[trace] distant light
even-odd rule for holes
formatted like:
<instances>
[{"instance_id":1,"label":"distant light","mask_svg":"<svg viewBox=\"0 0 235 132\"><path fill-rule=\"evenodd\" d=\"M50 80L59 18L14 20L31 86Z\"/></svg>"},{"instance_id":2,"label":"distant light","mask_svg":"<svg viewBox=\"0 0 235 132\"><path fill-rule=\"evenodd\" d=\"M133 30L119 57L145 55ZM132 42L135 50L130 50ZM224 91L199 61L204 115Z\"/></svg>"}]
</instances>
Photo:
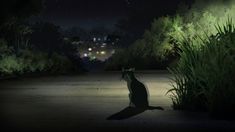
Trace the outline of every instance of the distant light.
<instances>
[{"instance_id":1,"label":"distant light","mask_svg":"<svg viewBox=\"0 0 235 132\"><path fill-rule=\"evenodd\" d=\"M86 53L84 53L84 57L87 57L89 55Z\"/></svg>"},{"instance_id":2,"label":"distant light","mask_svg":"<svg viewBox=\"0 0 235 132\"><path fill-rule=\"evenodd\" d=\"M110 53L114 54L115 52L115 50L111 50L113 51Z\"/></svg>"},{"instance_id":3,"label":"distant light","mask_svg":"<svg viewBox=\"0 0 235 132\"><path fill-rule=\"evenodd\" d=\"M107 53L104 51L99 52L102 54L100 55L105 55Z\"/></svg>"},{"instance_id":4,"label":"distant light","mask_svg":"<svg viewBox=\"0 0 235 132\"><path fill-rule=\"evenodd\" d=\"M74 45L79 45L80 43L76 41L70 42Z\"/></svg>"},{"instance_id":5,"label":"distant light","mask_svg":"<svg viewBox=\"0 0 235 132\"><path fill-rule=\"evenodd\" d=\"M65 38L64 36L64 40L67 41L70 39L66 37Z\"/></svg>"},{"instance_id":6,"label":"distant light","mask_svg":"<svg viewBox=\"0 0 235 132\"><path fill-rule=\"evenodd\" d=\"M92 48L88 48L88 51L92 51Z\"/></svg>"},{"instance_id":7,"label":"distant light","mask_svg":"<svg viewBox=\"0 0 235 132\"><path fill-rule=\"evenodd\" d=\"M108 37L109 36L104 36L104 41L106 41Z\"/></svg>"},{"instance_id":8,"label":"distant light","mask_svg":"<svg viewBox=\"0 0 235 132\"><path fill-rule=\"evenodd\" d=\"M93 41L96 42L96 38L94 36Z\"/></svg>"},{"instance_id":9,"label":"distant light","mask_svg":"<svg viewBox=\"0 0 235 132\"><path fill-rule=\"evenodd\" d=\"M97 51L96 54L99 54L101 52Z\"/></svg>"}]
</instances>

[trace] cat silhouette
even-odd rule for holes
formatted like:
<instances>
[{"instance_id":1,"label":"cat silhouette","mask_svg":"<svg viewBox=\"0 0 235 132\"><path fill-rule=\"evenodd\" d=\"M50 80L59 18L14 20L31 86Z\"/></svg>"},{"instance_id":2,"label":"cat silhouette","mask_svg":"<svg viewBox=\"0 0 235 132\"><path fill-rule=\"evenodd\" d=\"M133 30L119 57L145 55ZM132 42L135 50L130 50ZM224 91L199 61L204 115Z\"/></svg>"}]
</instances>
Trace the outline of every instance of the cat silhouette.
<instances>
[{"instance_id":1,"label":"cat silhouette","mask_svg":"<svg viewBox=\"0 0 235 132\"><path fill-rule=\"evenodd\" d=\"M122 79L123 79L127 82L127 86L129 91L129 99L130 101L129 106L118 112L108 117L107 120L120 120L127 119L134 116L144 112L144 111L149 110L153 110L157 109L160 110L164 110L163 108L159 106L157 107L153 106L149 106L148 96L148 90L146 86L135 77L134 72L134 68L128 69L124 69L123 67L122 72Z\"/></svg>"},{"instance_id":2,"label":"cat silhouette","mask_svg":"<svg viewBox=\"0 0 235 132\"><path fill-rule=\"evenodd\" d=\"M157 109L164 110L162 109L164 108L160 107L149 106L148 95L148 91L145 85L136 78L134 74L134 68L126 69L123 68L122 71L122 79L123 79L127 82L127 86L129 91L129 101L130 99L129 107L137 108L150 109L150 110Z\"/></svg>"}]
</instances>

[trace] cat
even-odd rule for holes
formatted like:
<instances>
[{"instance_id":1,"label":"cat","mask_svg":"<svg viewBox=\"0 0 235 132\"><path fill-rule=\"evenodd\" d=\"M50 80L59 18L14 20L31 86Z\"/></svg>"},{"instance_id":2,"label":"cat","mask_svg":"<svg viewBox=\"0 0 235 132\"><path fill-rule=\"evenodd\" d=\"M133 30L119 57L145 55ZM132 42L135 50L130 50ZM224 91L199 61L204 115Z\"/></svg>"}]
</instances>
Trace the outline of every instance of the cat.
<instances>
[{"instance_id":1,"label":"cat","mask_svg":"<svg viewBox=\"0 0 235 132\"><path fill-rule=\"evenodd\" d=\"M134 68L126 69L123 68L122 71L122 79L123 79L127 82L127 86L129 91L129 101L130 99L129 107L136 108L150 109L150 110L154 109L158 109L163 110L163 109L164 108L160 107L149 106L148 95L148 91L145 85L136 78L134 74Z\"/></svg>"}]
</instances>

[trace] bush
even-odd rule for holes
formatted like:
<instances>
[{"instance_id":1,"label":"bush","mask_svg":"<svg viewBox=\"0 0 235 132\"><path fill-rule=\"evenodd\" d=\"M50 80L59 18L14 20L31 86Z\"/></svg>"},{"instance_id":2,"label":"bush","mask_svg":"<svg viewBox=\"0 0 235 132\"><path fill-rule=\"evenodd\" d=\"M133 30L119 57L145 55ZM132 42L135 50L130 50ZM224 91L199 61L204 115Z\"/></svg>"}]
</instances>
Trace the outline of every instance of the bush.
<instances>
[{"instance_id":1,"label":"bush","mask_svg":"<svg viewBox=\"0 0 235 132\"><path fill-rule=\"evenodd\" d=\"M2 59L5 55L9 55L12 51L12 48L8 46L7 42L3 39L0 39L0 56Z\"/></svg>"},{"instance_id":2,"label":"bush","mask_svg":"<svg viewBox=\"0 0 235 132\"><path fill-rule=\"evenodd\" d=\"M53 53L50 59L49 58L48 67L50 72L55 73L66 73L72 70L70 69L73 69L73 66L71 61L65 56L60 55L56 53Z\"/></svg>"},{"instance_id":3,"label":"bush","mask_svg":"<svg viewBox=\"0 0 235 132\"><path fill-rule=\"evenodd\" d=\"M22 65L24 70L24 73L28 73L39 72L47 71L48 69L47 65L48 63L48 59L47 54L42 52L29 50L21 50L19 55L18 58L18 59Z\"/></svg>"},{"instance_id":4,"label":"bush","mask_svg":"<svg viewBox=\"0 0 235 132\"><path fill-rule=\"evenodd\" d=\"M7 42L3 39L0 39L0 75L9 75L14 73L21 72L22 70L22 68L18 61L16 56L14 55L12 55L12 48L8 46Z\"/></svg>"},{"instance_id":5,"label":"bush","mask_svg":"<svg viewBox=\"0 0 235 132\"><path fill-rule=\"evenodd\" d=\"M211 115L215 117L230 118L235 118L235 112L234 114L235 106L235 28L230 20L223 28L217 25L217 34L207 38L207 40L202 40L200 44L193 44L193 41L187 40L183 43L181 48L182 52L179 53L181 57L176 67L169 69L174 76L173 80L175 84L172 89L167 92L171 92L171 98L173 102L173 107L176 109L190 110L197 111L208 111Z\"/></svg>"},{"instance_id":6,"label":"bush","mask_svg":"<svg viewBox=\"0 0 235 132\"><path fill-rule=\"evenodd\" d=\"M16 73L21 73L23 70L22 63L19 63L18 58L16 56L12 55L13 56L6 56L0 60L0 75L10 75Z\"/></svg>"},{"instance_id":7,"label":"bush","mask_svg":"<svg viewBox=\"0 0 235 132\"><path fill-rule=\"evenodd\" d=\"M11 54L1 54L0 59L0 74L1 76L10 75L16 75L28 73L40 73L44 72L51 73L65 73L69 72L74 69L75 66L72 63L66 56L63 56L56 53L53 53L50 58L49 58L47 53L39 51L28 50L24 49L26 50L20 50L18 54L19 55ZM2 48L0 48L0 49L4 49Z\"/></svg>"},{"instance_id":8,"label":"bush","mask_svg":"<svg viewBox=\"0 0 235 132\"><path fill-rule=\"evenodd\" d=\"M119 70L123 68L121 67L126 67L128 64L130 58L129 56L129 52L128 54L127 50L121 49L117 50L116 50L115 54L113 54L113 56L106 61L105 68L107 70Z\"/></svg>"},{"instance_id":9,"label":"bush","mask_svg":"<svg viewBox=\"0 0 235 132\"><path fill-rule=\"evenodd\" d=\"M120 51L115 53L110 60L113 62L108 62L110 68L111 67L120 68L120 66L125 66L134 67L138 69L166 69L166 67L170 65L173 61L177 59L178 55L176 53L177 45L176 38L178 39L179 36L181 36L181 32L182 18L179 16L172 17L168 16L164 17L162 17L154 20L149 30L146 30L141 39L136 40L134 43L129 46L127 50ZM174 36L175 38L172 37Z\"/></svg>"}]
</instances>

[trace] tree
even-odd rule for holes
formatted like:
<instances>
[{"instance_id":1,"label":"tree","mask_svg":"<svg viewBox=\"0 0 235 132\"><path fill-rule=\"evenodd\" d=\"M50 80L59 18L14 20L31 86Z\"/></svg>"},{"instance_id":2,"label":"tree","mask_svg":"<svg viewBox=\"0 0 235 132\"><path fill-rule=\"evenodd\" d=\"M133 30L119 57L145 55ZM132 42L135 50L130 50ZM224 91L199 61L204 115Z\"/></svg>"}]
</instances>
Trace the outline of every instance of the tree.
<instances>
[{"instance_id":1,"label":"tree","mask_svg":"<svg viewBox=\"0 0 235 132\"><path fill-rule=\"evenodd\" d=\"M176 50L176 42L175 42L173 37L177 38L180 37L180 33L182 28L181 26L182 22L182 17L178 16L172 18L168 16L166 17L162 17L154 20L149 30L146 30L142 38L136 41L130 48L134 51L131 53L136 54L140 54L144 57L149 56L157 58L161 60L162 59L168 59L169 56L174 56L176 53L175 48Z\"/></svg>"},{"instance_id":2,"label":"tree","mask_svg":"<svg viewBox=\"0 0 235 132\"><path fill-rule=\"evenodd\" d=\"M235 18L235 5L234 1L230 0L210 0L206 1L200 0L196 0L194 4L190 7L192 8L185 9L185 13L181 13L181 15L183 19L183 28L182 32L184 37L193 41L201 41L198 39L193 39L198 36L202 37L199 39L203 39L207 37L205 34L209 36L216 33L217 31L215 24L216 25L222 25L226 22L228 17L230 17L234 22Z\"/></svg>"},{"instance_id":3,"label":"tree","mask_svg":"<svg viewBox=\"0 0 235 132\"><path fill-rule=\"evenodd\" d=\"M106 35L110 33L110 30L103 26L97 26L99 27L95 27L90 30L90 33L91 37L98 37L96 36L103 37L105 35Z\"/></svg>"},{"instance_id":4,"label":"tree","mask_svg":"<svg viewBox=\"0 0 235 132\"><path fill-rule=\"evenodd\" d=\"M174 15L177 8L177 6L182 0L173 0L175 1L169 0L160 1L154 0L134 0L132 1L131 1L127 9L128 11L128 15L127 17L120 20L116 25L123 35L121 40L121 44L125 47L127 47L132 44L138 39L142 36L146 29L149 29L151 26L151 22L156 18L169 15ZM183 0L184 1L188 3L189 3L190 0Z\"/></svg>"},{"instance_id":5,"label":"tree","mask_svg":"<svg viewBox=\"0 0 235 132\"><path fill-rule=\"evenodd\" d=\"M72 36L72 38L77 37L79 37L80 40L87 40L89 38L88 31L80 27L72 27L70 28L69 28L63 31L63 34L67 37L71 38Z\"/></svg>"},{"instance_id":6,"label":"tree","mask_svg":"<svg viewBox=\"0 0 235 132\"><path fill-rule=\"evenodd\" d=\"M35 47L36 48L42 51L46 52L50 55L54 52L60 52L62 50L63 40L61 33L59 31L59 27L51 23L46 23L40 22L33 25L33 32L31 38L31 42Z\"/></svg>"},{"instance_id":7,"label":"tree","mask_svg":"<svg viewBox=\"0 0 235 132\"><path fill-rule=\"evenodd\" d=\"M28 37L31 32L31 31L30 27L26 24L24 20L30 16L38 14L41 10L43 6L42 4L42 0L2 0L0 3L0 38L4 38L8 43L10 45L14 46L15 50L18 51L19 47L23 45L25 47L29 46L28 45Z\"/></svg>"},{"instance_id":8,"label":"tree","mask_svg":"<svg viewBox=\"0 0 235 132\"><path fill-rule=\"evenodd\" d=\"M41 10L43 8L42 4L42 0L1 0L0 5L0 27L5 24L9 24L13 23L17 20L25 19L26 18L32 15L38 14Z\"/></svg>"}]
</instances>

